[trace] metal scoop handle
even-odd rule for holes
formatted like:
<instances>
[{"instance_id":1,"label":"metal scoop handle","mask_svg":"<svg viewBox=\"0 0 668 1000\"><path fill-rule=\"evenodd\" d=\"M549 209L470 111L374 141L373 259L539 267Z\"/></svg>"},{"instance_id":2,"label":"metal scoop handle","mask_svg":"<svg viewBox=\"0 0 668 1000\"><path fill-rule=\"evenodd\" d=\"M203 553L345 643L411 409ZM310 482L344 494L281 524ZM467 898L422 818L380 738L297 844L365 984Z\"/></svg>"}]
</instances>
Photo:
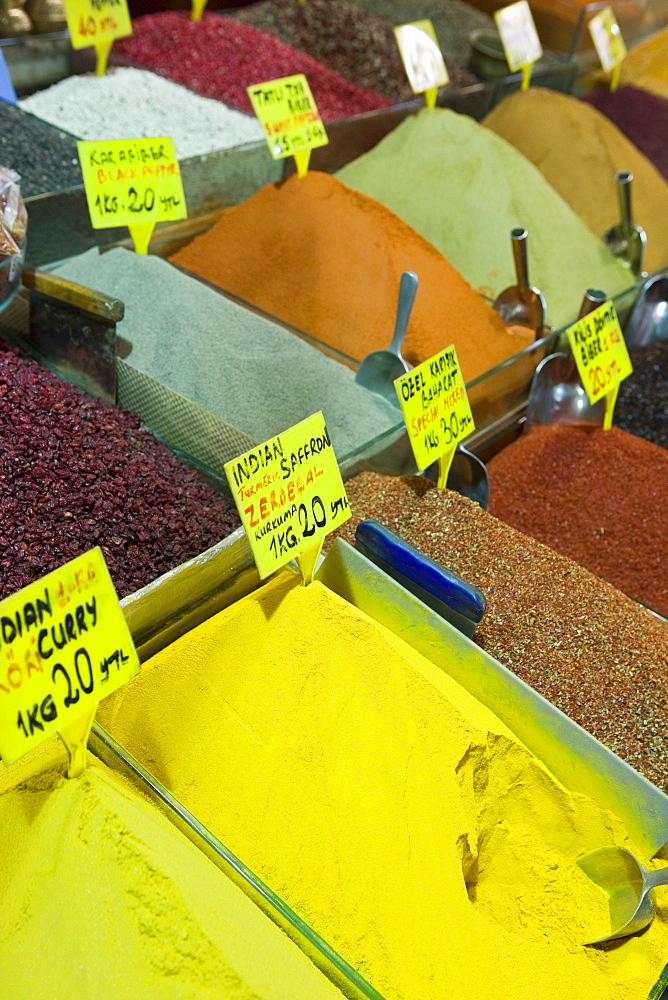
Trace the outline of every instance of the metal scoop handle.
<instances>
[{"instance_id":1,"label":"metal scoop handle","mask_svg":"<svg viewBox=\"0 0 668 1000\"><path fill-rule=\"evenodd\" d=\"M646 889L649 890L664 885L668 885L668 866L657 870L651 870L643 869L645 885Z\"/></svg>"},{"instance_id":2,"label":"metal scoop handle","mask_svg":"<svg viewBox=\"0 0 668 1000\"><path fill-rule=\"evenodd\" d=\"M528 266L527 243L528 232L526 228L518 227L511 230L511 239L514 262L519 292L522 299L526 300L530 291L528 276Z\"/></svg>"},{"instance_id":3,"label":"metal scoop handle","mask_svg":"<svg viewBox=\"0 0 668 1000\"><path fill-rule=\"evenodd\" d=\"M621 228L623 235L628 239L631 233L633 225L632 220L632 211L631 188L633 178L633 174L629 171L621 171L615 174L615 179L617 183L617 188L620 212Z\"/></svg>"},{"instance_id":4,"label":"metal scoop handle","mask_svg":"<svg viewBox=\"0 0 668 1000\"><path fill-rule=\"evenodd\" d=\"M389 349L393 353L399 355L413 306L418 286L418 275L412 271L404 271L400 280L398 301L394 333Z\"/></svg>"}]
</instances>

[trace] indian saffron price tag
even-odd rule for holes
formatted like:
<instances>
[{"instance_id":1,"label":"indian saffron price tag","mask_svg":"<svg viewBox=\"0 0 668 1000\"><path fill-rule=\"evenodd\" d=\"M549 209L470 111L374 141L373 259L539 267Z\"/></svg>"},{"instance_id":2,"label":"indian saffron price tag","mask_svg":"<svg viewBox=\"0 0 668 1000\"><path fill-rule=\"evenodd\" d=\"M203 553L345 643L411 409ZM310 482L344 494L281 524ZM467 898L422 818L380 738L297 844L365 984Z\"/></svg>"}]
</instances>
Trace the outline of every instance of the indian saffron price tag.
<instances>
[{"instance_id":1,"label":"indian saffron price tag","mask_svg":"<svg viewBox=\"0 0 668 1000\"><path fill-rule=\"evenodd\" d=\"M116 690L139 671L139 660L101 550L94 548L0 602L0 755L5 763L11 763L55 732L64 730L93 713L98 702Z\"/></svg>"},{"instance_id":2,"label":"indian saffron price tag","mask_svg":"<svg viewBox=\"0 0 668 1000\"><path fill-rule=\"evenodd\" d=\"M600 61L603 68L607 72L612 71L611 89L615 90L618 84L622 61L626 55L626 48L622 34L614 13L611 7L606 7L596 16L591 19L588 24L589 30Z\"/></svg>"},{"instance_id":3,"label":"indian saffron price tag","mask_svg":"<svg viewBox=\"0 0 668 1000\"><path fill-rule=\"evenodd\" d=\"M343 482L322 413L319 412L254 449L225 464L224 468L236 505L249 540L259 574L262 580L293 559L310 551L317 558L324 537L350 518L350 510Z\"/></svg>"},{"instance_id":4,"label":"indian saffron price tag","mask_svg":"<svg viewBox=\"0 0 668 1000\"><path fill-rule=\"evenodd\" d=\"M401 57L413 93L425 93L428 106L435 107L438 87L448 83L449 77L431 20L426 19L395 27L394 32Z\"/></svg>"},{"instance_id":5,"label":"indian saffron price tag","mask_svg":"<svg viewBox=\"0 0 668 1000\"><path fill-rule=\"evenodd\" d=\"M77 143L92 228L105 228L125 225L129 227L137 252L146 254L153 227L157 221L171 221L187 217L187 207L178 164L171 137L99 141L81 141Z\"/></svg>"},{"instance_id":6,"label":"indian saffron price tag","mask_svg":"<svg viewBox=\"0 0 668 1000\"><path fill-rule=\"evenodd\" d=\"M439 460L439 486L444 487L454 451L458 443L475 429L473 418L455 347L452 345L397 379L394 383L418 469L424 470L435 461Z\"/></svg>"},{"instance_id":7,"label":"indian saffron price tag","mask_svg":"<svg viewBox=\"0 0 668 1000\"><path fill-rule=\"evenodd\" d=\"M519 1L496 11L494 15L510 70L514 72L521 69L523 74L522 89L526 89L529 84L532 66L542 55L542 49L530 8L527 0Z\"/></svg>"},{"instance_id":8,"label":"indian saffron price tag","mask_svg":"<svg viewBox=\"0 0 668 1000\"><path fill-rule=\"evenodd\" d=\"M329 140L306 78L302 73L248 87L247 91L255 113L265 131L267 143L273 159L282 159L291 155L295 157L298 175L302 178L307 172L311 149L327 145Z\"/></svg>"},{"instance_id":9,"label":"indian saffron price tag","mask_svg":"<svg viewBox=\"0 0 668 1000\"><path fill-rule=\"evenodd\" d=\"M108 56L115 39L131 35L133 30L127 0L64 0L67 24L73 49L79 49L94 46L97 53L96 75L104 75Z\"/></svg>"},{"instance_id":10,"label":"indian saffron price tag","mask_svg":"<svg viewBox=\"0 0 668 1000\"><path fill-rule=\"evenodd\" d=\"M628 351L613 303L609 300L570 327L566 331L582 383L591 404L606 396L606 414L604 427L609 430L612 420L612 414L619 384L633 372Z\"/></svg>"}]
</instances>

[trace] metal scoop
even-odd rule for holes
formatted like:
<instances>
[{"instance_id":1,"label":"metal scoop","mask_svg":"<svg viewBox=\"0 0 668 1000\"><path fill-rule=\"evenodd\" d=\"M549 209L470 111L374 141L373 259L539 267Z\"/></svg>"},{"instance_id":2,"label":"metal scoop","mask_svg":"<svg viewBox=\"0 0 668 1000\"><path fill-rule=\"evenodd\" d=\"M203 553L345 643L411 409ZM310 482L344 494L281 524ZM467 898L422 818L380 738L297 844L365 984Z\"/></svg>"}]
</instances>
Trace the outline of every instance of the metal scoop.
<instances>
[{"instance_id":1,"label":"metal scoop","mask_svg":"<svg viewBox=\"0 0 668 1000\"><path fill-rule=\"evenodd\" d=\"M409 365L401 355L401 348L411 313L418 285L418 277L413 271L405 271L401 277L394 334L389 348L372 352L363 359L356 373L355 381L369 390L381 396L398 407L400 405L393 382L409 370Z\"/></svg>"},{"instance_id":2,"label":"metal scoop","mask_svg":"<svg viewBox=\"0 0 668 1000\"><path fill-rule=\"evenodd\" d=\"M617 185L621 223L613 226L603 235L603 240L610 249L613 254L627 264L635 277L640 277L647 239L643 228L632 223L631 196L631 186L633 179L633 174L628 171L621 171L615 174Z\"/></svg>"},{"instance_id":3,"label":"metal scoop","mask_svg":"<svg viewBox=\"0 0 668 1000\"><path fill-rule=\"evenodd\" d=\"M668 339L668 269L656 274L647 280L638 297L628 320L625 331L625 340L629 349L642 347L660 339Z\"/></svg>"},{"instance_id":4,"label":"metal scoop","mask_svg":"<svg viewBox=\"0 0 668 1000\"><path fill-rule=\"evenodd\" d=\"M584 944L595 944L628 936L641 930L650 923L656 912L656 905L651 893L655 887L668 884L668 866L653 872L645 869L630 851L621 847L613 846L592 850L578 859L577 864L589 878L608 893L610 914L610 932Z\"/></svg>"},{"instance_id":5,"label":"metal scoop","mask_svg":"<svg viewBox=\"0 0 668 1000\"><path fill-rule=\"evenodd\" d=\"M605 414L605 398L591 404L582 383L572 354L556 353L545 358L537 367L532 380L528 401L525 430L529 430L534 426L548 424L572 425L587 427L602 427ZM607 298L605 291L589 289L585 293L578 319L582 318L605 302Z\"/></svg>"},{"instance_id":6,"label":"metal scoop","mask_svg":"<svg viewBox=\"0 0 668 1000\"><path fill-rule=\"evenodd\" d=\"M507 325L519 325L534 330L538 339L543 333L546 311L545 298L538 288L528 286L527 241L528 231L524 228L519 227L511 230L510 236L517 279L517 285L508 287L498 295L493 304L493 308L497 311Z\"/></svg>"}]
</instances>

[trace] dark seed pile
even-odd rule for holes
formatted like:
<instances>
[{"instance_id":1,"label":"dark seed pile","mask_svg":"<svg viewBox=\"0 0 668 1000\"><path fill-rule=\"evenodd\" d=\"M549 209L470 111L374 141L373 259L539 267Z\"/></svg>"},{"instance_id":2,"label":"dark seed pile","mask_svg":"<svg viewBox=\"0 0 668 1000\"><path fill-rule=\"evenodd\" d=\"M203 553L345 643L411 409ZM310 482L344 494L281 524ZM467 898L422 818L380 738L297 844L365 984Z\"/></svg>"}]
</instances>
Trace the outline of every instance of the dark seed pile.
<instances>
[{"instance_id":1,"label":"dark seed pile","mask_svg":"<svg viewBox=\"0 0 668 1000\"><path fill-rule=\"evenodd\" d=\"M396 103L414 99L399 53L392 25L346 0L307 0L303 4L292 0L262 0L233 14L237 21L267 32L289 45L306 53L319 62L360 86L376 90ZM446 89L460 89L478 81L472 74L446 59L450 79Z\"/></svg>"},{"instance_id":2,"label":"dark seed pile","mask_svg":"<svg viewBox=\"0 0 668 1000\"><path fill-rule=\"evenodd\" d=\"M668 452L615 426L609 431L563 426L545 426L523 435L490 460L487 466L490 480L490 512L578 563L638 601L668 618Z\"/></svg>"},{"instance_id":3,"label":"dark seed pile","mask_svg":"<svg viewBox=\"0 0 668 1000\"><path fill-rule=\"evenodd\" d=\"M16 171L21 176L21 193L24 198L53 191L63 190L82 184L82 179L75 138L9 103L0 100L0 164Z\"/></svg>"},{"instance_id":4,"label":"dark seed pile","mask_svg":"<svg viewBox=\"0 0 668 1000\"><path fill-rule=\"evenodd\" d=\"M425 19L431 19L443 57L462 67L467 67L470 55L469 33L476 28L495 28L495 23L489 15L460 0L350 0L357 6L387 21L393 26Z\"/></svg>"},{"instance_id":5,"label":"dark seed pile","mask_svg":"<svg viewBox=\"0 0 668 1000\"><path fill-rule=\"evenodd\" d=\"M305 73L323 121L331 121L389 105L391 101L377 92L360 87L271 35L215 14L205 13L199 22L192 21L188 12L167 11L138 18L133 23L134 34L115 43L113 52L115 61L154 71L175 81L202 95L220 100L233 107L252 114L252 107L246 91L247 86L299 73Z\"/></svg>"},{"instance_id":6,"label":"dark seed pile","mask_svg":"<svg viewBox=\"0 0 668 1000\"><path fill-rule=\"evenodd\" d=\"M630 352L634 373L621 383L614 412L614 423L627 432L646 439L663 448L668 450L668 338Z\"/></svg>"},{"instance_id":7,"label":"dark seed pile","mask_svg":"<svg viewBox=\"0 0 668 1000\"><path fill-rule=\"evenodd\" d=\"M131 414L93 399L0 341L0 599L7 596L97 544L101 546L119 596L126 596L230 534L240 523L233 504L207 487L195 472L186 467Z\"/></svg>"},{"instance_id":8,"label":"dark seed pile","mask_svg":"<svg viewBox=\"0 0 668 1000\"><path fill-rule=\"evenodd\" d=\"M474 503L453 492L440 490L423 478L394 478L365 473L345 484L353 516L338 532L352 542L358 521L374 517L440 563L482 589L488 601L487 611L475 634L474 641L655 784L668 793L668 629L650 613L572 561L496 519Z\"/></svg>"},{"instance_id":9,"label":"dark seed pile","mask_svg":"<svg viewBox=\"0 0 668 1000\"><path fill-rule=\"evenodd\" d=\"M627 137L654 165L668 181L668 100L644 90L627 84L612 92L609 88L596 90L582 98L594 106L617 126Z\"/></svg>"}]
</instances>

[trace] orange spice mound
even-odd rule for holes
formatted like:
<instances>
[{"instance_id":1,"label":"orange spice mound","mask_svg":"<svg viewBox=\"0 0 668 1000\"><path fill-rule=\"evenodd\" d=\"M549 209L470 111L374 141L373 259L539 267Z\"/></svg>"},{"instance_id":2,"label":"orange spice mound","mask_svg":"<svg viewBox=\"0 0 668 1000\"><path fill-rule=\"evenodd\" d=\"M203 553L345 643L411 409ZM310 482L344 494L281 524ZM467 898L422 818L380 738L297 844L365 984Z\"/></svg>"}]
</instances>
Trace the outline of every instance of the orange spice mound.
<instances>
[{"instance_id":1,"label":"orange spice mound","mask_svg":"<svg viewBox=\"0 0 668 1000\"><path fill-rule=\"evenodd\" d=\"M213 227L170 258L175 263L358 361L369 352L389 346L394 328L401 272L412 269L418 275L419 285L403 349L406 359L416 365L454 342L465 381L470 381L524 348L534 338L530 330L508 330L501 319L434 246L378 202L354 191L326 173L310 172L302 180L295 176L277 185L267 185L246 202L228 211Z\"/></svg>"}]
</instances>

